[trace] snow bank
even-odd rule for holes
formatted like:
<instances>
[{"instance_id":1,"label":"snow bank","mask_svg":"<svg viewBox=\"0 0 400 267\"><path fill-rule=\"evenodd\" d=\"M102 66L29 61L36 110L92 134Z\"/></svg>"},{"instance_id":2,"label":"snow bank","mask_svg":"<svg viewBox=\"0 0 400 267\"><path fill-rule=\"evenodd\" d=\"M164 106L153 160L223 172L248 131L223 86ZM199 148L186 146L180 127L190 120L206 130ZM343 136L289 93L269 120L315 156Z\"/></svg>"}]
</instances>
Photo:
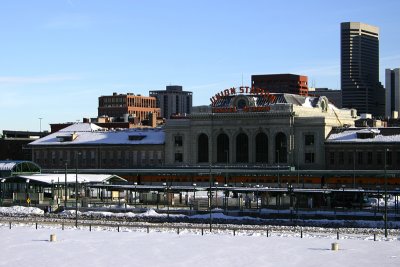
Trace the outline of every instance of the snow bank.
<instances>
[{"instance_id":1,"label":"snow bank","mask_svg":"<svg viewBox=\"0 0 400 267\"><path fill-rule=\"evenodd\" d=\"M38 208L34 207L33 207L13 206L11 207L0 207L0 214L11 216L14 215L43 215L44 213L44 211Z\"/></svg>"}]
</instances>

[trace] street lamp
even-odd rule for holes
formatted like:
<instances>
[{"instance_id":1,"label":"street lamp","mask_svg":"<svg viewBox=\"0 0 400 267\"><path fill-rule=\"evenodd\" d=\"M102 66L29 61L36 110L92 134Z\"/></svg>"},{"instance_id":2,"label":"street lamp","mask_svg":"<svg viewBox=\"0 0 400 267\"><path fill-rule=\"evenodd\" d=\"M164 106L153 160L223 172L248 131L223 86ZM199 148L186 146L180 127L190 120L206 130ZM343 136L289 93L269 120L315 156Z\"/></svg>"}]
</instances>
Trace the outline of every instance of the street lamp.
<instances>
[{"instance_id":1,"label":"street lamp","mask_svg":"<svg viewBox=\"0 0 400 267\"><path fill-rule=\"evenodd\" d=\"M216 202L215 207L218 208L218 199L217 194L218 186L218 182L217 181L213 184L215 184L216 193L215 200L216 198Z\"/></svg>"},{"instance_id":2,"label":"street lamp","mask_svg":"<svg viewBox=\"0 0 400 267\"><path fill-rule=\"evenodd\" d=\"M57 208L59 208L59 204L60 204L59 200L60 194L60 183L59 178L58 176L57 183Z\"/></svg>"},{"instance_id":3,"label":"street lamp","mask_svg":"<svg viewBox=\"0 0 400 267\"><path fill-rule=\"evenodd\" d=\"M54 198L54 179L52 179L51 182L51 197L53 201Z\"/></svg>"},{"instance_id":4,"label":"street lamp","mask_svg":"<svg viewBox=\"0 0 400 267\"><path fill-rule=\"evenodd\" d=\"M378 185L376 186L378 195L377 196L377 201L378 199L377 203L378 201L377 206L378 213L380 210L380 185Z\"/></svg>"},{"instance_id":5,"label":"street lamp","mask_svg":"<svg viewBox=\"0 0 400 267\"><path fill-rule=\"evenodd\" d=\"M212 180L211 173L211 166L210 168L210 174L209 185L208 200L209 204L208 202L209 210L209 228L211 233L212 231L212 204L211 206L212 202L212 193L211 189L212 183L211 178Z\"/></svg>"},{"instance_id":6,"label":"street lamp","mask_svg":"<svg viewBox=\"0 0 400 267\"><path fill-rule=\"evenodd\" d=\"M197 200L196 199L196 188L197 184L195 183L193 183L193 193L194 193L193 197L193 201Z\"/></svg>"},{"instance_id":7,"label":"street lamp","mask_svg":"<svg viewBox=\"0 0 400 267\"><path fill-rule=\"evenodd\" d=\"M165 192L165 199L167 207L167 219L169 222L169 207L168 192L168 188L167 183L163 183Z\"/></svg>"},{"instance_id":8,"label":"street lamp","mask_svg":"<svg viewBox=\"0 0 400 267\"><path fill-rule=\"evenodd\" d=\"M345 205L345 193L344 193L346 185L343 184L341 187L342 187L342 208L344 211Z\"/></svg>"},{"instance_id":9,"label":"street lamp","mask_svg":"<svg viewBox=\"0 0 400 267\"><path fill-rule=\"evenodd\" d=\"M136 209L136 196L137 198L136 194L137 186L137 182L134 182L134 206Z\"/></svg>"},{"instance_id":10,"label":"street lamp","mask_svg":"<svg viewBox=\"0 0 400 267\"><path fill-rule=\"evenodd\" d=\"M280 176L279 169L280 171L279 160L280 162L279 154L279 150L276 150L277 154L277 161L278 175L277 174L278 182L278 187L280 187Z\"/></svg>"},{"instance_id":11,"label":"street lamp","mask_svg":"<svg viewBox=\"0 0 400 267\"><path fill-rule=\"evenodd\" d=\"M395 210L396 214L398 213L399 205L398 195L399 193L400 188L396 188L395 204Z\"/></svg>"},{"instance_id":12,"label":"street lamp","mask_svg":"<svg viewBox=\"0 0 400 267\"><path fill-rule=\"evenodd\" d=\"M41 122L43 118L38 118L40 122L40 132L42 132L41 126Z\"/></svg>"},{"instance_id":13,"label":"street lamp","mask_svg":"<svg viewBox=\"0 0 400 267\"><path fill-rule=\"evenodd\" d=\"M51 196L50 203L49 212L51 212L53 204L54 204L54 190L55 192L54 187L54 181L52 178L51 183Z\"/></svg>"},{"instance_id":14,"label":"street lamp","mask_svg":"<svg viewBox=\"0 0 400 267\"><path fill-rule=\"evenodd\" d=\"M259 185L257 183L256 188L256 205L257 211L259 207L259 202L258 204L259 201L259 197L258 199L259 194L258 189L259 189Z\"/></svg>"},{"instance_id":15,"label":"street lamp","mask_svg":"<svg viewBox=\"0 0 400 267\"><path fill-rule=\"evenodd\" d=\"M4 197L4 185L5 179L1 179L1 201L0 205L3 205Z\"/></svg>"},{"instance_id":16,"label":"street lamp","mask_svg":"<svg viewBox=\"0 0 400 267\"><path fill-rule=\"evenodd\" d=\"M353 153L353 188L355 188L356 180L355 176L356 162L356 151L354 148Z\"/></svg>"},{"instance_id":17,"label":"street lamp","mask_svg":"<svg viewBox=\"0 0 400 267\"><path fill-rule=\"evenodd\" d=\"M77 229L78 223L78 157L81 153L80 152L76 152L76 158L75 156L76 163L75 161L76 173L75 190L75 222L75 226Z\"/></svg>"},{"instance_id":18,"label":"street lamp","mask_svg":"<svg viewBox=\"0 0 400 267\"><path fill-rule=\"evenodd\" d=\"M288 184L288 191L290 199L290 212L291 216L290 217L292 222L293 218L293 186L292 184Z\"/></svg>"},{"instance_id":19,"label":"street lamp","mask_svg":"<svg viewBox=\"0 0 400 267\"><path fill-rule=\"evenodd\" d=\"M30 205L30 200L31 202L29 195L29 185L30 179L26 179L26 201L29 207Z\"/></svg>"},{"instance_id":20,"label":"street lamp","mask_svg":"<svg viewBox=\"0 0 400 267\"><path fill-rule=\"evenodd\" d=\"M64 195L64 207L66 210L67 206L67 196L68 192L67 185L67 166L68 164L66 160L65 162L65 181L64 192L65 190Z\"/></svg>"},{"instance_id":21,"label":"street lamp","mask_svg":"<svg viewBox=\"0 0 400 267\"><path fill-rule=\"evenodd\" d=\"M387 154L389 151L390 150L386 148L384 152L385 152L384 163L384 199L385 203L384 216L385 237L386 239L388 234L387 225L387 219L388 221L387 214Z\"/></svg>"},{"instance_id":22,"label":"street lamp","mask_svg":"<svg viewBox=\"0 0 400 267\"><path fill-rule=\"evenodd\" d=\"M224 202L225 210L226 213L228 206L228 195L229 193L226 188L227 188L228 185L226 184L224 184L225 189L224 194L225 202L224 200L225 204Z\"/></svg>"}]
</instances>

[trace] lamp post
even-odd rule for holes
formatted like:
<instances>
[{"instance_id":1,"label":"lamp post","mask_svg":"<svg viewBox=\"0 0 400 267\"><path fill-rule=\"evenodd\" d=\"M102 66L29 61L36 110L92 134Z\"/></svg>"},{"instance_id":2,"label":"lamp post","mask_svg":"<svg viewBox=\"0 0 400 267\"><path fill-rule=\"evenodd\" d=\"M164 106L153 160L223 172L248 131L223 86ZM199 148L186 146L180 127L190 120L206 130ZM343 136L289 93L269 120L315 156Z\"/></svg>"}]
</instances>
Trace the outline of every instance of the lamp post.
<instances>
[{"instance_id":1,"label":"lamp post","mask_svg":"<svg viewBox=\"0 0 400 267\"><path fill-rule=\"evenodd\" d=\"M59 178L58 176L57 183L57 208L59 208L59 205L60 201L59 203L60 189L60 183Z\"/></svg>"},{"instance_id":2,"label":"lamp post","mask_svg":"<svg viewBox=\"0 0 400 267\"><path fill-rule=\"evenodd\" d=\"M167 206L167 219L169 222L169 204L170 206L169 199L169 193L168 191L169 187L167 184L166 191Z\"/></svg>"},{"instance_id":3,"label":"lamp post","mask_svg":"<svg viewBox=\"0 0 400 267\"><path fill-rule=\"evenodd\" d=\"M1 201L0 205L2 206L3 205L4 197L4 185L5 179L1 179Z\"/></svg>"},{"instance_id":4,"label":"lamp post","mask_svg":"<svg viewBox=\"0 0 400 267\"><path fill-rule=\"evenodd\" d=\"M385 203L384 216L385 237L386 239L388 234L387 225L387 219L388 221L387 214L387 154L389 150L386 148L384 152L385 153L384 162L385 166L384 167L384 199Z\"/></svg>"},{"instance_id":5,"label":"lamp post","mask_svg":"<svg viewBox=\"0 0 400 267\"><path fill-rule=\"evenodd\" d=\"M41 127L41 122L43 118L38 118L40 122L40 132L42 132Z\"/></svg>"},{"instance_id":6,"label":"lamp post","mask_svg":"<svg viewBox=\"0 0 400 267\"><path fill-rule=\"evenodd\" d=\"M292 184L288 184L288 191L290 199L290 211L291 217L290 215L290 220L293 221L293 186Z\"/></svg>"},{"instance_id":7,"label":"lamp post","mask_svg":"<svg viewBox=\"0 0 400 267\"><path fill-rule=\"evenodd\" d=\"M164 202L165 204L164 207L166 204L167 208L167 220L169 220L169 208L168 193L168 187L167 183L163 183L164 189L164 197L165 195Z\"/></svg>"},{"instance_id":8,"label":"lamp post","mask_svg":"<svg viewBox=\"0 0 400 267\"><path fill-rule=\"evenodd\" d=\"M29 185L30 179L26 179L26 201L29 207L30 205L30 200L31 202L29 195Z\"/></svg>"},{"instance_id":9,"label":"lamp post","mask_svg":"<svg viewBox=\"0 0 400 267\"><path fill-rule=\"evenodd\" d=\"M50 206L51 206L55 203L53 202L54 200L54 181L52 178L51 183L51 195ZM51 207L50 210L52 209Z\"/></svg>"},{"instance_id":10,"label":"lamp post","mask_svg":"<svg viewBox=\"0 0 400 267\"><path fill-rule=\"evenodd\" d=\"M299 173L300 169L299 160L300 155L298 151L297 156L297 186L299 186L300 182L300 171Z\"/></svg>"},{"instance_id":11,"label":"lamp post","mask_svg":"<svg viewBox=\"0 0 400 267\"><path fill-rule=\"evenodd\" d=\"M355 176L357 175L355 175L356 163L356 150L354 150L353 153L353 188L355 188L356 180Z\"/></svg>"},{"instance_id":12,"label":"lamp post","mask_svg":"<svg viewBox=\"0 0 400 267\"><path fill-rule=\"evenodd\" d=\"M136 199L137 195L136 197L137 186L137 182L134 182L134 201L133 199L134 203L134 207L136 208ZM158 202L157 203L158 205Z\"/></svg>"},{"instance_id":13,"label":"lamp post","mask_svg":"<svg viewBox=\"0 0 400 267\"><path fill-rule=\"evenodd\" d=\"M279 150L276 150L277 154L277 161L278 175L277 174L278 182L277 180L278 184L278 187L280 187L280 174L279 172L280 168L279 164L280 160L279 155Z\"/></svg>"},{"instance_id":14,"label":"lamp post","mask_svg":"<svg viewBox=\"0 0 400 267\"><path fill-rule=\"evenodd\" d=\"M224 202L225 212L227 211L228 205L228 195L229 193L227 189L226 189L228 185L226 184L224 184L225 189L224 194L225 201Z\"/></svg>"},{"instance_id":15,"label":"lamp post","mask_svg":"<svg viewBox=\"0 0 400 267\"><path fill-rule=\"evenodd\" d=\"M167 204L166 203L166 189L167 183L165 182L163 183L164 191L164 208L165 208Z\"/></svg>"},{"instance_id":16,"label":"lamp post","mask_svg":"<svg viewBox=\"0 0 400 267\"><path fill-rule=\"evenodd\" d=\"M218 182L217 181L213 184L215 184L215 198L216 202L215 207L218 208L218 198L217 194L218 186Z\"/></svg>"},{"instance_id":17,"label":"lamp post","mask_svg":"<svg viewBox=\"0 0 400 267\"><path fill-rule=\"evenodd\" d=\"M257 183L256 188L256 208L258 211L259 207L259 202L258 204L259 201L259 197L258 199L259 194L258 189L259 191L259 186Z\"/></svg>"},{"instance_id":18,"label":"lamp post","mask_svg":"<svg viewBox=\"0 0 400 267\"><path fill-rule=\"evenodd\" d=\"M399 203L398 196L400 188L396 188L395 204L395 212L397 215L399 207Z\"/></svg>"},{"instance_id":19,"label":"lamp post","mask_svg":"<svg viewBox=\"0 0 400 267\"><path fill-rule=\"evenodd\" d=\"M345 194L344 193L345 189L345 185L342 185L342 203L343 209L344 211L345 203Z\"/></svg>"},{"instance_id":20,"label":"lamp post","mask_svg":"<svg viewBox=\"0 0 400 267\"><path fill-rule=\"evenodd\" d=\"M76 159L75 165L76 169L76 173L75 190L75 222L75 226L77 229L78 223L78 157L80 154L78 151L76 154L75 161Z\"/></svg>"},{"instance_id":21,"label":"lamp post","mask_svg":"<svg viewBox=\"0 0 400 267\"><path fill-rule=\"evenodd\" d=\"M209 210L209 227L211 233L212 231L212 204L211 206L212 194L211 189L212 183L211 166L210 164L209 175L210 173L209 182L209 190L208 194L209 194L208 198Z\"/></svg>"},{"instance_id":22,"label":"lamp post","mask_svg":"<svg viewBox=\"0 0 400 267\"><path fill-rule=\"evenodd\" d=\"M68 192L67 183L67 167L68 163L66 161L65 163L65 181L64 192L65 190L64 195L64 207L66 210L67 206L67 196Z\"/></svg>"},{"instance_id":23,"label":"lamp post","mask_svg":"<svg viewBox=\"0 0 400 267\"><path fill-rule=\"evenodd\" d=\"M196 197L196 188L197 184L195 183L193 183L193 199L192 206L193 210L195 209Z\"/></svg>"},{"instance_id":24,"label":"lamp post","mask_svg":"<svg viewBox=\"0 0 400 267\"><path fill-rule=\"evenodd\" d=\"M378 199L377 203L378 201L377 206L378 213L380 210L380 185L378 185L376 186L378 195L377 196L377 201Z\"/></svg>"}]
</instances>

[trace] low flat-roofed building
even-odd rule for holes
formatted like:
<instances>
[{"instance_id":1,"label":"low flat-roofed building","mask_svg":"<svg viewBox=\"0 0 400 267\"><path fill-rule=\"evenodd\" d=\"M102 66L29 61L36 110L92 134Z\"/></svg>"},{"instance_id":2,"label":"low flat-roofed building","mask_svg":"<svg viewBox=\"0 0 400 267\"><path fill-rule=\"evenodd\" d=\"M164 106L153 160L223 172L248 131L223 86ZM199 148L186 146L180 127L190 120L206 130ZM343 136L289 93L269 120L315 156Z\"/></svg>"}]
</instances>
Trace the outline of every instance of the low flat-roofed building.
<instances>
[{"instance_id":1,"label":"low flat-roofed building","mask_svg":"<svg viewBox=\"0 0 400 267\"><path fill-rule=\"evenodd\" d=\"M386 128L383 127L379 128L334 128L325 142L325 147L326 169L333 170L385 170L385 164L388 170L396 170L400 169L400 128L396 127L390 127Z\"/></svg>"},{"instance_id":2,"label":"low flat-roofed building","mask_svg":"<svg viewBox=\"0 0 400 267\"><path fill-rule=\"evenodd\" d=\"M107 130L91 123L77 123L37 140L29 144L32 149L32 160L37 163L45 169L63 169L66 163L70 167L88 169L123 168L129 168L159 166L163 164L164 154L164 132L162 128L122 129Z\"/></svg>"},{"instance_id":3,"label":"low flat-roofed building","mask_svg":"<svg viewBox=\"0 0 400 267\"><path fill-rule=\"evenodd\" d=\"M26 145L33 141L50 133L46 131L39 132L25 131L3 130L3 134L0 139L0 160L31 160L31 153L30 148Z\"/></svg>"}]
</instances>

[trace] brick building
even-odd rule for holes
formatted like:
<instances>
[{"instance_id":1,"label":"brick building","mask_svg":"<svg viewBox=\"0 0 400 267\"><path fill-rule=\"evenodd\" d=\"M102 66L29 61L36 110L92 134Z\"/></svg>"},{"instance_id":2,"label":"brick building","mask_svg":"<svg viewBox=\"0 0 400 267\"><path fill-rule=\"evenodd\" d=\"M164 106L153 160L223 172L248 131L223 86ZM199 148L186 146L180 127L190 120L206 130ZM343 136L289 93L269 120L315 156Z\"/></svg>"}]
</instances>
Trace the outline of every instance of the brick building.
<instances>
[{"instance_id":1,"label":"brick building","mask_svg":"<svg viewBox=\"0 0 400 267\"><path fill-rule=\"evenodd\" d=\"M100 117L104 116L113 117L123 117L127 122L130 117L138 118L139 122L148 119L148 113L157 114L156 117L160 117L160 109L156 107L156 97L150 97L138 95L134 95L133 93L122 94L118 94L114 92L111 96L99 96L98 115Z\"/></svg>"},{"instance_id":2,"label":"brick building","mask_svg":"<svg viewBox=\"0 0 400 267\"><path fill-rule=\"evenodd\" d=\"M252 75L251 77L252 87L256 88L260 88L266 90L271 93L282 93L297 94L305 96L309 95L308 94L308 77L306 76L291 74L267 74L263 75Z\"/></svg>"}]
</instances>

